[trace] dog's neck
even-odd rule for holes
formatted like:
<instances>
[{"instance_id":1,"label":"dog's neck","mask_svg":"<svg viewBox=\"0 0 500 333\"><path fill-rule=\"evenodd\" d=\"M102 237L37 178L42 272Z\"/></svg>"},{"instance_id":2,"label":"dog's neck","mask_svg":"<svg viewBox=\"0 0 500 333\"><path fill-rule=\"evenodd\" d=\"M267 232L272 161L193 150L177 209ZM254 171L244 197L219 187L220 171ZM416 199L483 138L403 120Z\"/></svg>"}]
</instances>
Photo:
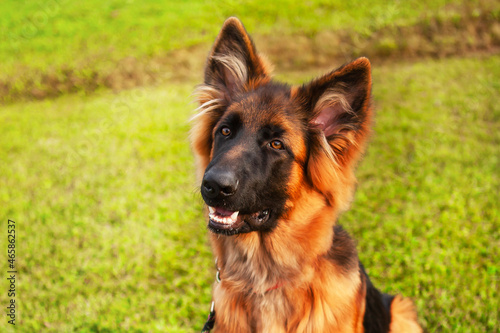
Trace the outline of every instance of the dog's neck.
<instances>
[{"instance_id":1,"label":"dog's neck","mask_svg":"<svg viewBox=\"0 0 500 333\"><path fill-rule=\"evenodd\" d=\"M259 294L263 294L277 285L305 283L313 277L315 266L325 255L331 247L333 238L333 226L339 213L323 200L318 200L319 193L312 191L306 191L299 200L294 200L296 206L291 209L293 215L285 215L278 223L275 229L269 232L254 232L230 236L224 236L212 235L211 239L215 256L217 256L222 277L226 286Z\"/></svg>"}]
</instances>

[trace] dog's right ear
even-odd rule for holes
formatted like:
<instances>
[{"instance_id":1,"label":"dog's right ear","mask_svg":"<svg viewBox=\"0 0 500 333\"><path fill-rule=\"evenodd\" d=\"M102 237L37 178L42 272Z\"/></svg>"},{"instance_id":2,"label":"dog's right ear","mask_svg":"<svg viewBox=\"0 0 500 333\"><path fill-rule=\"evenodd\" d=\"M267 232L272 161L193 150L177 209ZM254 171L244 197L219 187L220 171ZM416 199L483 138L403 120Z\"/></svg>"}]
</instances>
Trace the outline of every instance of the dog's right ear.
<instances>
[{"instance_id":1,"label":"dog's right ear","mask_svg":"<svg viewBox=\"0 0 500 333\"><path fill-rule=\"evenodd\" d=\"M232 17L226 20L215 42L207 61L205 72L204 83L216 89L220 93L219 97L230 103L236 94L253 89L260 85L267 83L270 79L270 69L263 57L258 54L252 41L241 22L236 17Z\"/></svg>"}]
</instances>

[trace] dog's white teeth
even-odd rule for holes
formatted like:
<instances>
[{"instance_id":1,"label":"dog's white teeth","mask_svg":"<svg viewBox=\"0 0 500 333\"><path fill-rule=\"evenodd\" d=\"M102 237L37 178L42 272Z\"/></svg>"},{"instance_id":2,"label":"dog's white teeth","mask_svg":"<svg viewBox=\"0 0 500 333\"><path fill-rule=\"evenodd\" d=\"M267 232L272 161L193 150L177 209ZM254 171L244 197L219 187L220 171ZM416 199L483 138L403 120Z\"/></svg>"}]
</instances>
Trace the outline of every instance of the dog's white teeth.
<instances>
[{"instance_id":1,"label":"dog's white teeth","mask_svg":"<svg viewBox=\"0 0 500 333\"><path fill-rule=\"evenodd\" d=\"M230 225L236 222L238 217L239 211L235 212L234 212L229 216L222 216L216 212L216 209L212 207L208 206L209 210L209 218L214 221L219 223L226 224Z\"/></svg>"},{"instance_id":2,"label":"dog's white teeth","mask_svg":"<svg viewBox=\"0 0 500 333\"><path fill-rule=\"evenodd\" d=\"M233 222L235 222L237 219L239 212L240 211L237 211L233 213L230 217Z\"/></svg>"}]
</instances>

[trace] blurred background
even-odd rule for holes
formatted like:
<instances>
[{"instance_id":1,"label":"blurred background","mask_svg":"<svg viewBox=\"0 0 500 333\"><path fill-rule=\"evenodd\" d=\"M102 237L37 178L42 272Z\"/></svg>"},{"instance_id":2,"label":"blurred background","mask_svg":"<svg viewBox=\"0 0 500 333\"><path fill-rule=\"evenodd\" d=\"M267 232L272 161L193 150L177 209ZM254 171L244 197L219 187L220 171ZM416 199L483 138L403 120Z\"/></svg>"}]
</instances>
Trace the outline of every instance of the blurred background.
<instances>
[{"instance_id":1,"label":"blurred background","mask_svg":"<svg viewBox=\"0 0 500 333\"><path fill-rule=\"evenodd\" d=\"M7 219L16 221L17 309L16 332L199 332L208 314L215 271L188 139L189 119L194 113L192 90L202 81L204 61L225 18L239 16L260 50L274 63L276 78L297 85L359 56L369 56L373 67L373 97L377 114L372 142L357 172L359 185L351 210L339 220L358 242L359 255L377 287L387 293L400 293L415 299L421 324L430 332L499 332L500 222L499 190L500 186L500 2L492 0L348 1L333 0L289 1L134 1L3 0L0 13L0 215L4 227L0 247L7 253ZM0 304L8 306L8 280L1 279ZM0 331L15 332L3 315Z\"/></svg>"}]
</instances>

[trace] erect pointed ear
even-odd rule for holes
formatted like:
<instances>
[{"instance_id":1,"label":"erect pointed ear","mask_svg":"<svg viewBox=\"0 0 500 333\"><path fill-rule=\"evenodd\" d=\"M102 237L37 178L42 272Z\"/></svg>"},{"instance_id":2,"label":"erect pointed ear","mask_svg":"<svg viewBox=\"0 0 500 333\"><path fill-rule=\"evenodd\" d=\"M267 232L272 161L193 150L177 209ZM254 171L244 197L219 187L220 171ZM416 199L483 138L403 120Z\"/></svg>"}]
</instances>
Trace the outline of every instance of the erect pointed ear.
<instances>
[{"instance_id":1,"label":"erect pointed ear","mask_svg":"<svg viewBox=\"0 0 500 333\"><path fill-rule=\"evenodd\" d=\"M306 114L304 118L308 119L311 142L307 171L313 185L329 198L333 198L332 187L338 187L338 181L344 182L344 186L354 182L352 168L362 153L369 133L372 116L370 104L371 96L371 72L369 59L364 58L358 59L297 89L296 96ZM334 196L339 197L338 193Z\"/></svg>"},{"instance_id":2,"label":"erect pointed ear","mask_svg":"<svg viewBox=\"0 0 500 333\"><path fill-rule=\"evenodd\" d=\"M211 52L207 60L204 83L217 89L223 94L223 99L230 101L235 94L244 90L253 88L270 80L270 70L269 66L263 57L258 54L252 41L241 22L236 17L232 17L226 20L215 42Z\"/></svg>"},{"instance_id":3,"label":"erect pointed ear","mask_svg":"<svg viewBox=\"0 0 500 333\"><path fill-rule=\"evenodd\" d=\"M372 116L370 105L371 93L371 72L370 63L367 58L359 58L354 61L307 84L298 89L297 95L305 108L310 125L312 131L323 135L327 140L335 154L345 155L347 149L354 147L362 147L368 135Z\"/></svg>"}]
</instances>

